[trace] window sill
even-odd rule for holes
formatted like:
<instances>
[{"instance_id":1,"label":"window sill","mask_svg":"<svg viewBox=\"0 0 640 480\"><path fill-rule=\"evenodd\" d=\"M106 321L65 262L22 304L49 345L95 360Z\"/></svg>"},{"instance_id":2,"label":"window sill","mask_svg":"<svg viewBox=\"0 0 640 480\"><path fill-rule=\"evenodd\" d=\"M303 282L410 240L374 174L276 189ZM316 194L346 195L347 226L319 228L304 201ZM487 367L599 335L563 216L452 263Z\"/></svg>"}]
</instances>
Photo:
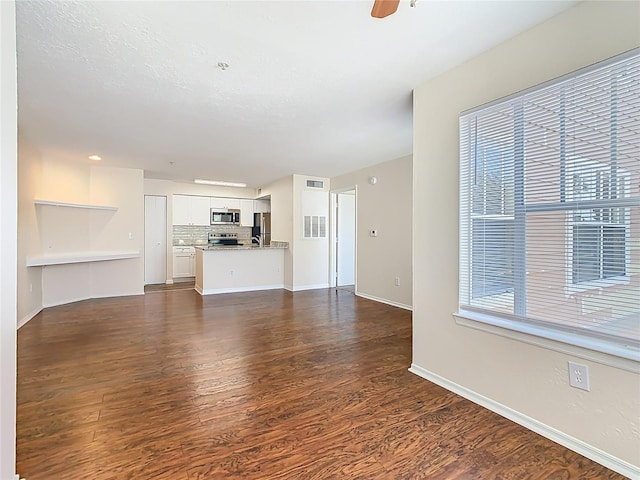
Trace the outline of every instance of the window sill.
<instances>
[{"instance_id":1,"label":"window sill","mask_svg":"<svg viewBox=\"0 0 640 480\"><path fill-rule=\"evenodd\" d=\"M461 311L453 314L457 324L519 341L544 348L628 371L635 373L640 373L640 349L632 346L623 346L602 339L592 338L583 335L570 333L534 325L517 323L513 321L475 312Z\"/></svg>"}]
</instances>

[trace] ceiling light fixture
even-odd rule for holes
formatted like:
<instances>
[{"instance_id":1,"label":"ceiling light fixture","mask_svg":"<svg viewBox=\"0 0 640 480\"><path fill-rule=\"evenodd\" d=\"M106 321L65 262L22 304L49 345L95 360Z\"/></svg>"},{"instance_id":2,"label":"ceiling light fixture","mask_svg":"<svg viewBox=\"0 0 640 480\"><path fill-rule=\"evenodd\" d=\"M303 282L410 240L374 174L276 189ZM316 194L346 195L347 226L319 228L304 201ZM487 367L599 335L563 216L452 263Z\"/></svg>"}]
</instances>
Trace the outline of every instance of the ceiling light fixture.
<instances>
[{"instance_id":1,"label":"ceiling light fixture","mask_svg":"<svg viewBox=\"0 0 640 480\"><path fill-rule=\"evenodd\" d=\"M219 62L217 65L220 69L224 71L229 68L229 64L225 62Z\"/></svg>"},{"instance_id":2,"label":"ceiling light fixture","mask_svg":"<svg viewBox=\"0 0 640 480\"><path fill-rule=\"evenodd\" d=\"M98 155L90 155L89 157L88 155L88 159L95 161L100 161L103 159Z\"/></svg>"},{"instance_id":3,"label":"ceiling light fixture","mask_svg":"<svg viewBox=\"0 0 640 480\"><path fill-rule=\"evenodd\" d=\"M221 181L211 180L195 179L193 183L200 184L213 185L217 186L238 187L243 188L247 186L247 183Z\"/></svg>"}]
</instances>

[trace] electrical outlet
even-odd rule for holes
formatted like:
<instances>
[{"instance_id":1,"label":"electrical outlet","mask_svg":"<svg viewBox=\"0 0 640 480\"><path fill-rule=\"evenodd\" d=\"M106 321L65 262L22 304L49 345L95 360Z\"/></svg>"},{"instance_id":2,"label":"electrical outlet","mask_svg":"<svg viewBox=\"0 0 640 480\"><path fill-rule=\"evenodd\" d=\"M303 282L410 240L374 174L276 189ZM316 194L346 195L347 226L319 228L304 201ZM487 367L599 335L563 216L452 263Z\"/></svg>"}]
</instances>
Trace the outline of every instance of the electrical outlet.
<instances>
[{"instance_id":1,"label":"electrical outlet","mask_svg":"<svg viewBox=\"0 0 640 480\"><path fill-rule=\"evenodd\" d=\"M395 286L400 286L400 277L395 277Z\"/></svg>"},{"instance_id":2,"label":"electrical outlet","mask_svg":"<svg viewBox=\"0 0 640 480\"><path fill-rule=\"evenodd\" d=\"M572 362L568 362L569 370L569 374L570 386L581 389L586 391L590 391L590 387L588 371L588 366Z\"/></svg>"}]
</instances>

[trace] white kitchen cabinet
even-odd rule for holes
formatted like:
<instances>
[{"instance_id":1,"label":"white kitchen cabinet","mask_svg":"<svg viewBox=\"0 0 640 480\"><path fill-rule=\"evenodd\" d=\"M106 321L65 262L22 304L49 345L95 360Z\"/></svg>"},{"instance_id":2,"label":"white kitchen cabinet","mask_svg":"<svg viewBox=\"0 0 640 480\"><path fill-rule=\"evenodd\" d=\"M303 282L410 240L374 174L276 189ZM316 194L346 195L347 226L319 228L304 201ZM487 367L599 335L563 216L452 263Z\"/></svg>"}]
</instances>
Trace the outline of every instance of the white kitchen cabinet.
<instances>
[{"instance_id":1,"label":"white kitchen cabinet","mask_svg":"<svg viewBox=\"0 0 640 480\"><path fill-rule=\"evenodd\" d=\"M210 197L210 208L217 209L227 210L228 209L240 209L240 199L235 198L217 197Z\"/></svg>"},{"instance_id":2,"label":"white kitchen cabinet","mask_svg":"<svg viewBox=\"0 0 640 480\"><path fill-rule=\"evenodd\" d=\"M189 225L191 222L191 202L189 196L177 195L173 195L173 225Z\"/></svg>"},{"instance_id":3,"label":"white kitchen cabinet","mask_svg":"<svg viewBox=\"0 0 640 480\"><path fill-rule=\"evenodd\" d=\"M211 224L210 211L210 197L193 196L191 204L191 213L192 225L199 225L208 226Z\"/></svg>"},{"instance_id":4,"label":"white kitchen cabinet","mask_svg":"<svg viewBox=\"0 0 640 480\"><path fill-rule=\"evenodd\" d=\"M173 247L173 278L190 277L195 277L195 251L194 247Z\"/></svg>"},{"instance_id":5,"label":"white kitchen cabinet","mask_svg":"<svg viewBox=\"0 0 640 480\"><path fill-rule=\"evenodd\" d=\"M210 208L213 209L226 209L226 198L216 197L210 197Z\"/></svg>"},{"instance_id":6,"label":"white kitchen cabinet","mask_svg":"<svg viewBox=\"0 0 640 480\"><path fill-rule=\"evenodd\" d=\"M253 207L255 213L268 213L271 211L270 204L270 200L262 199L258 199L253 201L254 203Z\"/></svg>"},{"instance_id":7,"label":"white kitchen cabinet","mask_svg":"<svg viewBox=\"0 0 640 480\"><path fill-rule=\"evenodd\" d=\"M195 264L196 262L196 258L195 249L190 255L189 269L190 277L195 277L196 268Z\"/></svg>"},{"instance_id":8,"label":"white kitchen cabinet","mask_svg":"<svg viewBox=\"0 0 640 480\"><path fill-rule=\"evenodd\" d=\"M210 202L209 197L184 195L173 195L173 225L201 225L206 226L210 225Z\"/></svg>"},{"instance_id":9,"label":"white kitchen cabinet","mask_svg":"<svg viewBox=\"0 0 640 480\"><path fill-rule=\"evenodd\" d=\"M253 227L254 201L249 199L240 199L240 225L246 227Z\"/></svg>"}]
</instances>

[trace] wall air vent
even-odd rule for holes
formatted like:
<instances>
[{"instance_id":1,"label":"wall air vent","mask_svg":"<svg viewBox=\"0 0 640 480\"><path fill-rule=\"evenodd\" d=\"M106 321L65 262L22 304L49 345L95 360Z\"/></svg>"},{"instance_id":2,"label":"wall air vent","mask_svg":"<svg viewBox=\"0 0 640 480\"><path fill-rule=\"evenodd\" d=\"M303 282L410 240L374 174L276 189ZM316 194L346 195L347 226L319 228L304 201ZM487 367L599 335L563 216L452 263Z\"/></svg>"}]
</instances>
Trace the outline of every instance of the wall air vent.
<instances>
[{"instance_id":1,"label":"wall air vent","mask_svg":"<svg viewBox=\"0 0 640 480\"><path fill-rule=\"evenodd\" d=\"M324 187L324 182L319 180L306 180L306 184L307 188L312 188L323 189Z\"/></svg>"},{"instance_id":2,"label":"wall air vent","mask_svg":"<svg viewBox=\"0 0 640 480\"><path fill-rule=\"evenodd\" d=\"M303 238L326 238L327 233L326 228L326 224L327 216L319 216L313 215L311 216L304 216Z\"/></svg>"}]
</instances>

